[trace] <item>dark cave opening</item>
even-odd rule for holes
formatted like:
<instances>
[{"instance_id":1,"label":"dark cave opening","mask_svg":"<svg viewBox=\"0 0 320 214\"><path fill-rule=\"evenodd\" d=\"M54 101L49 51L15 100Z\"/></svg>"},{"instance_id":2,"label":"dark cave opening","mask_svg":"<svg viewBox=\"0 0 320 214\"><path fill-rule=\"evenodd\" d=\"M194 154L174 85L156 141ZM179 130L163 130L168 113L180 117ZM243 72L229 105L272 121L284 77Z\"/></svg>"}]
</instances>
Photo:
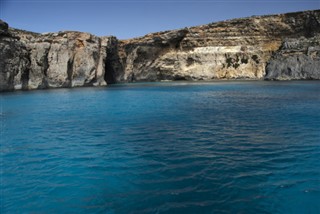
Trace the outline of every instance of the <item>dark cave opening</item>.
<instances>
[{"instance_id":1,"label":"dark cave opening","mask_svg":"<svg viewBox=\"0 0 320 214\"><path fill-rule=\"evenodd\" d=\"M107 59L109 58L107 57L105 65L105 70L106 70L104 78L108 85L109 84L114 84L116 81L114 74L115 74L115 70L111 59Z\"/></svg>"}]
</instances>

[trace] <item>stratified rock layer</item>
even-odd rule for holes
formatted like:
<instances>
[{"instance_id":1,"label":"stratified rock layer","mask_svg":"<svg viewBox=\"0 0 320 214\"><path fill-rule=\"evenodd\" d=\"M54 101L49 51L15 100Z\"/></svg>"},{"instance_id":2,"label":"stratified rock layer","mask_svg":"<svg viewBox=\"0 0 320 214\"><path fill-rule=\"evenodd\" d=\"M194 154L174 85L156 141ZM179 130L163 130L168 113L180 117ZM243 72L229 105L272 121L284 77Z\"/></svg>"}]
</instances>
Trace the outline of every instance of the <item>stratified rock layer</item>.
<instances>
[{"instance_id":1,"label":"stratified rock layer","mask_svg":"<svg viewBox=\"0 0 320 214\"><path fill-rule=\"evenodd\" d=\"M86 33L68 31L64 32L40 34L9 28L5 22L0 21L0 91L5 91L17 89L33 89L88 86L102 86L109 83L141 81L184 80L241 79L273 79L277 80L298 79L320 79L319 51L320 35L320 10L236 19L194 27L149 34L143 37L126 40L119 40L114 37L99 37Z\"/></svg>"},{"instance_id":2,"label":"stratified rock layer","mask_svg":"<svg viewBox=\"0 0 320 214\"><path fill-rule=\"evenodd\" d=\"M148 81L171 80L200 80L223 79L263 79L266 74L266 66L272 54L278 50L284 40L292 38L308 38L319 34L320 24L320 11L309 11L305 12L237 19L173 31L162 32L148 35L143 37L119 42L119 60L122 64L115 79L118 81Z\"/></svg>"}]
</instances>

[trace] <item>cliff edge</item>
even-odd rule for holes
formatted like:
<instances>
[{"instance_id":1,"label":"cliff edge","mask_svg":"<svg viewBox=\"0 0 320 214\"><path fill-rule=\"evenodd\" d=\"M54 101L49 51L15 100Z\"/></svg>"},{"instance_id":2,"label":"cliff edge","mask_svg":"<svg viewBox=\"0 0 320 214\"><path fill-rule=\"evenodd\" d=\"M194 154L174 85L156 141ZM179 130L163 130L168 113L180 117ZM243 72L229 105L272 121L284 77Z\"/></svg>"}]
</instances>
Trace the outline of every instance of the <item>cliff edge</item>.
<instances>
[{"instance_id":1,"label":"cliff edge","mask_svg":"<svg viewBox=\"0 0 320 214\"><path fill-rule=\"evenodd\" d=\"M62 87L101 86L111 83L141 81L184 80L242 79L288 80L293 79L320 79L320 10L309 11L235 19L193 27L149 34L142 37L126 40L119 40L115 37L98 37L88 33L66 31L64 32L40 34L11 28L4 22L0 20L0 91L37 89Z\"/></svg>"}]
</instances>

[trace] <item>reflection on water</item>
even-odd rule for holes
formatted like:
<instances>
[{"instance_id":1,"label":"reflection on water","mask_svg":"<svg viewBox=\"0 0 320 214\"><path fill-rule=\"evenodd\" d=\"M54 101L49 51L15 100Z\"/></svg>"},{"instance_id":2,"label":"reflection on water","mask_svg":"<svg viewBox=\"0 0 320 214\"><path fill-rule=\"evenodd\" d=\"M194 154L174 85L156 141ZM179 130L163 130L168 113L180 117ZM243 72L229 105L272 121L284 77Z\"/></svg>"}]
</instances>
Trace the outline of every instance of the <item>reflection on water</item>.
<instances>
[{"instance_id":1,"label":"reflection on water","mask_svg":"<svg viewBox=\"0 0 320 214\"><path fill-rule=\"evenodd\" d=\"M1 174L1 213L16 213L27 212L54 213L58 212L71 213L229 213L320 213L320 207L320 129L320 82L261 82L247 81L242 82L184 83L161 83L118 85L104 88L67 89L1 94L2 106Z\"/></svg>"}]
</instances>

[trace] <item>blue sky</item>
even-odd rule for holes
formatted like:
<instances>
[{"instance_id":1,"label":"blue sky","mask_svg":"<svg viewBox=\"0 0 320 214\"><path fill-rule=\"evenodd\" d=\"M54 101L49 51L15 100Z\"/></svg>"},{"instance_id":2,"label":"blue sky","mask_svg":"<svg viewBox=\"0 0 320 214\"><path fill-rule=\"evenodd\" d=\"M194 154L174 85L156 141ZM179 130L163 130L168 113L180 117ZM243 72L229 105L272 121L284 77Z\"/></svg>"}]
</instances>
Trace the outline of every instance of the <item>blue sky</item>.
<instances>
[{"instance_id":1,"label":"blue sky","mask_svg":"<svg viewBox=\"0 0 320 214\"><path fill-rule=\"evenodd\" d=\"M13 27L38 32L56 32L62 30L73 30L89 32L99 36L110 35L114 35L121 39L131 38L144 35L148 33L199 25L222 20L256 15L273 14L306 10L311 10L320 9L320 0L242 0L238 1L234 0L162 0L117 0L39 0L0 0L0 18L7 22Z\"/></svg>"}]
</instances>

